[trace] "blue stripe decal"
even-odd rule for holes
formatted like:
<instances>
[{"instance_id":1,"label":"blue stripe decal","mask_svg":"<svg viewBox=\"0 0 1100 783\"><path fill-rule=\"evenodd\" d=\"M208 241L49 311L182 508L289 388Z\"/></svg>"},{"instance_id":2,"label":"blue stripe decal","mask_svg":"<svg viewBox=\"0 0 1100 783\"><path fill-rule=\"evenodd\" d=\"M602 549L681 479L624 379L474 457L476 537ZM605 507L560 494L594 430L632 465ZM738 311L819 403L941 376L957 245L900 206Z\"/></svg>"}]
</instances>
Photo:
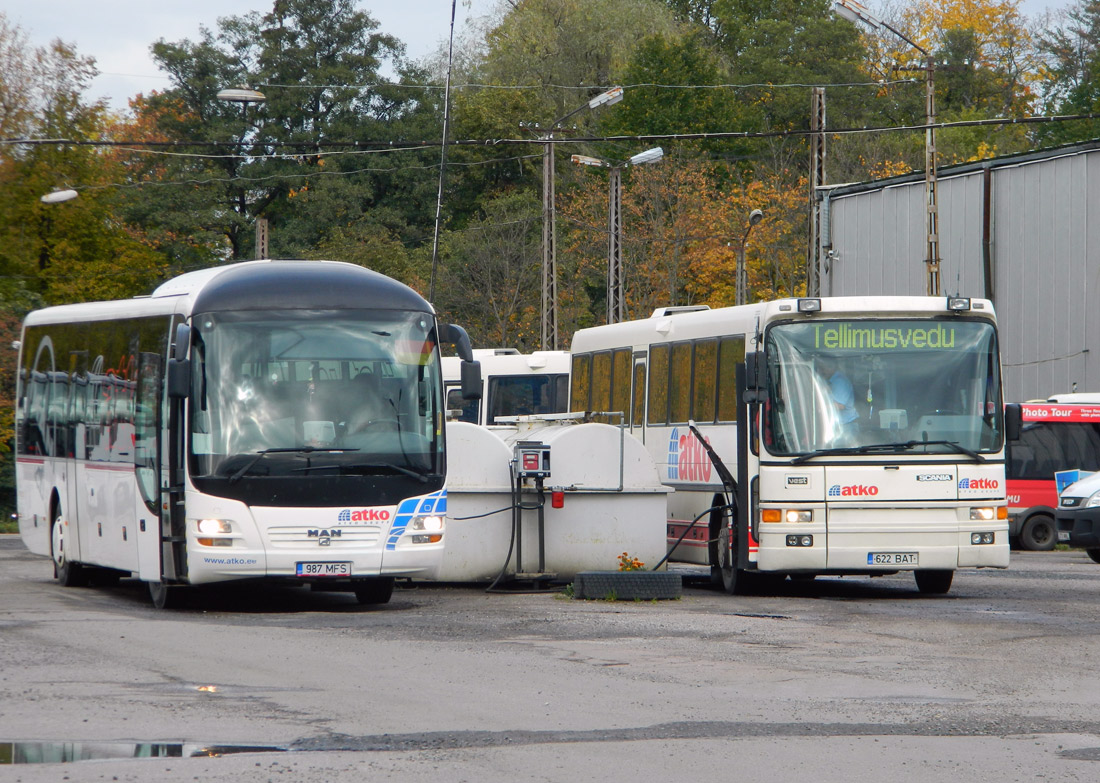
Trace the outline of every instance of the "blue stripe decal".
<instances>
[{"instance_id":1,"label":"blue stripe decal","mask_svg":"<svg viewBox=\"0 0 1100 783\"><path fill-rule=\"evenodd\" d=\"M389 551L395 550L397 542L404 533L414 516L435 515L445 515L447 510L447 491L444 489L423 497L406 499L400 503L385 548Z\"/></svg>"}]
</instances>

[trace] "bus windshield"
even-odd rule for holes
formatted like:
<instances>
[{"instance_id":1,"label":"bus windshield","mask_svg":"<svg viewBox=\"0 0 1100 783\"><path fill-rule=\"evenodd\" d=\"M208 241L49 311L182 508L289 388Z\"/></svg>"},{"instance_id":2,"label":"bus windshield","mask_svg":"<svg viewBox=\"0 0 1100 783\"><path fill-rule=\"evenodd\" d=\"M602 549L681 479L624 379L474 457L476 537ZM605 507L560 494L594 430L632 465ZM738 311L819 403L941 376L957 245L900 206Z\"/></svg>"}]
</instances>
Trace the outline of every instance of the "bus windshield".
<instances>
[{"instance_id":1,"label":"bus windshield","mask_svg":"<svg viewBox=\"0 0 1100 783\"><path fill-rule=\"evenodd\" d=\"M395 475L425 479L442 472L442 385L431 317L424 312L287 310L278 311L202 314L193 319L198 334L193 355L190 430L192 476L227 478L232 483L247 477L314 478L337 475Z\"/></svg>"},{"instance_id":2,"label":"bus windshield","mask_svg":"<svg viewBox=\"0 0 1100 783\"><path fill-rule=\"evenodd\" d=\"M826 320L772 325L765 341L768 389L762 435L764 447L774 455L811 457L823 454L898 452L970 454L975 460L1002 447L1003 418L996 334L990 322L959 319L934 320Z\"/></svg>"}]
</instances>

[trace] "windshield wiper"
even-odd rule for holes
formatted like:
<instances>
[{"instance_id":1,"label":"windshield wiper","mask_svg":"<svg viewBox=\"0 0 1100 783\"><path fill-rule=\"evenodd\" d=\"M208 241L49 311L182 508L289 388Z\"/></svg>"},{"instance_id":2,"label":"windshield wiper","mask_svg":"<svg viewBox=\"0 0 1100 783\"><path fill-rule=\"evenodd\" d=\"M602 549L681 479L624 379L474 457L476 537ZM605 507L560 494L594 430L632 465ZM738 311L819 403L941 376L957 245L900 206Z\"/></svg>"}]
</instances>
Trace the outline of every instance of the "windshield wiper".
<instances>
[{"instance_id":1,"label":"windshield wiper","mask_svg":"<svg viewBox=\"0 0 1100 783\"><path fill-rule=\"evenodd\" d=\"M308 454L320 452L354 452L360 450L356 448L336 448L303 446L301 447L280 447L264 449L255 453L252 459L247 462L230 477L228 481L232 484L237 482L266 455L278 453L293 453Z\"/></svg>"},{"instance_id":2,"label":"windshield wiper","mask_svg":"<svg viewBox=\"0 0 1100 783\"><path fill-rule=\"evenodd\" d=\"M804 463L817 457L824 456L847 454L857 454L861 452L861 447L852 446L850 447L839 447L820 449L803 454L792 460L790 464L794 465Z\"/></svg>"},{"instance_id":3,"label":"windshield wiper","mask_svg":"<svg viewBox=\"0 0 1100 783\"><path fill-rule=\"evenodd\" d=\"M391 463L334 463L325 465L315 465L296 468L292 472L304 472L318 470L337 470L352 469L364 471L380 472L389 471L401 473L415 479L421 483L426 483L430 475L438 475L426 472L418 471L411 468Z\"/></svg>"},{"instance_id":4,"label":"windshield wiper","mask_svg":"<svg viewBox=\"0 0 1100 783\"><path fill-rule=\"evenodd\" d=\"M913 447L929 445L941 445L948 446L980 463L985 462L986 458L977 452L954 441L942 440L933 440L925 441L909 441L904 444L899 444L908 447Z\"/></svg>"},{"instance_id":5,"label":"windshield wiper","mask_svg":"<svg viewBox=\"0 0 1100 783\"><path fill-rule=\"evenodd\" d=\"M956 442L943 440L923 441L911 440L905 442L893 443L867 444L859 446L829 448L816 450L802 455L792 460L790 464L801 464L817 457L824 456L848 454L864 454L876 452L894 452L909 451L919 446L936 445L943 445L948 446L980 463L986 461L984 456Z\"/></svg>"}]
</instances>

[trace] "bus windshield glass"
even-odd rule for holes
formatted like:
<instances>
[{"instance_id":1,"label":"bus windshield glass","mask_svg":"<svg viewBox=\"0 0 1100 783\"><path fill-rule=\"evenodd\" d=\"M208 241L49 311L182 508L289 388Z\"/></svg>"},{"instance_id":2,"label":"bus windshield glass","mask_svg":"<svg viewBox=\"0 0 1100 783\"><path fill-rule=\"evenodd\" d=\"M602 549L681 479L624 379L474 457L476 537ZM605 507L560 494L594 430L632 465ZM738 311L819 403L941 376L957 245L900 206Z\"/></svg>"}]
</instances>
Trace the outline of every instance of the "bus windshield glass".
<instances>
[{"instance_id":1,"label":"bus windshield glass","mask_svg":"<svg viewBox=\"0 0 1100 783\"><path fill-rule=\"evenodd\" d=\"M442 385L432 317L424 312L287 310L279 311L201 314L193 319L198 335L194 342L190 415L192 476L236 480L247 478L316 478L338 475L394 475L422 478L442 473Z\"/></svg>"},{"instance_id":2,"label":"bus windshield glass","mask_svg":"<svg viewBox=\"0 0 1100 783\"><path fill-rule=\"evenodd\" d=\"M764 446L771 454L809 458L822 454L871 453L964 453L980 461L981 455L999 451L1003 442L1003 417L996 333L993 325L985 321L956 318L939 320L886 319L832 320L773 324L765 339L768 390L762 436Z\"/></svg>"}]
</instances>

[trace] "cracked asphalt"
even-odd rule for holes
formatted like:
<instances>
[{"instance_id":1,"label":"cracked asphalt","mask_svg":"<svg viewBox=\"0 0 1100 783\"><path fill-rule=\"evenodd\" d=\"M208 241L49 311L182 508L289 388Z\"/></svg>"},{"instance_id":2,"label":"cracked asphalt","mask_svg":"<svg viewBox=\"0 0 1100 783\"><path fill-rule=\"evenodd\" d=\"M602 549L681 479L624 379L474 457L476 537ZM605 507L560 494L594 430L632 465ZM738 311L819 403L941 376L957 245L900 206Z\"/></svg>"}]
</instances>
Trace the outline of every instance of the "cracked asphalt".
<instances>
[{"instance_id":1,"label":"cracked asphalt","mask_svg":"<svg viewBox=\"0 0 1100 783\"><path fill-rule=\"evenodd\" d=\"M16 536L0 536L0 763L7 743L41 743L47 749L139 748L151 743L176 743L186 752L171 758L111 758L63 763L0 765L0 781L250 781L511 781L752 779L826 781L1094 781L1100 778L1100 689L1093 675L1100 655L1100 567L1079 552L1015 553L1006 571L961 571L947 597L917 594L911 575L788 582L765 594L734 598L712 590L688 568L683 600L655 602L574 601L555 593L487 593L481 586L401 584L389 605L363 609L348 595L246 585L195 592L180 610L157 612L136 580L108 588L61 588L46 560L28 554ZM188 756L186 750L219 745L216 756Z\"/></svg>"}]
</instances>

